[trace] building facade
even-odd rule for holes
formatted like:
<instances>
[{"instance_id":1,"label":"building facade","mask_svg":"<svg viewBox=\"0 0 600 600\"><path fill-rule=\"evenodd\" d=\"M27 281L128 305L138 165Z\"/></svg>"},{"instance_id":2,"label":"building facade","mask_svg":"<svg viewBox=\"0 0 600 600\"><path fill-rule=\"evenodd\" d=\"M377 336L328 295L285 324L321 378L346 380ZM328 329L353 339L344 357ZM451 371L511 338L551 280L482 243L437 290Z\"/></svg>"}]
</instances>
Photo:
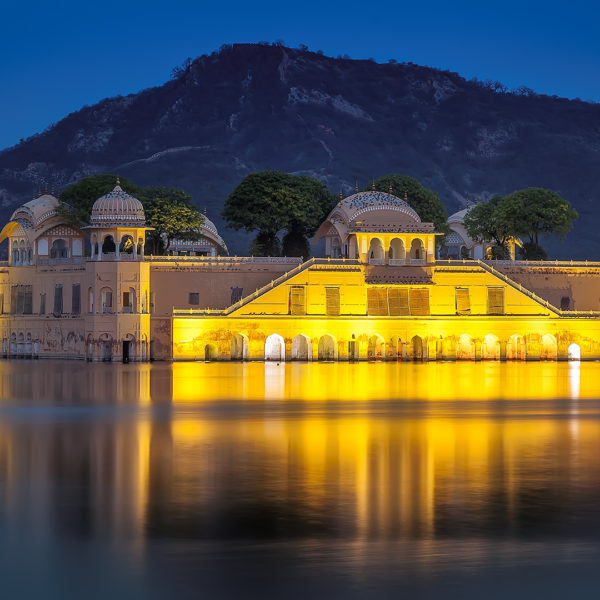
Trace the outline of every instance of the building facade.
<instances>
[{"instance_id":1,"label":"building facade","mask_svg":"<svg viewBox=\"0 0 600 600\"><path fill-rule=\"evenodd\" d=\"M300 258L196 255L193 250L176 256L144 256L146 225L142 204L118 186L95 202L89 225L80 229L69 225L60 214L58 199L46 194L19 207L0 235L9 244L9 260L0 265L0 333L3 357L139 361L152 360L543 360L600 359L600 264L590 263L499 261L436 259L434 225L422 222L406 200L376 191L362 192L341 200L317 232L316 239L325 238L326 256L302 262ZM214 243L224 248L221 238L213 224Z\"/></svg>"}]
</instances>

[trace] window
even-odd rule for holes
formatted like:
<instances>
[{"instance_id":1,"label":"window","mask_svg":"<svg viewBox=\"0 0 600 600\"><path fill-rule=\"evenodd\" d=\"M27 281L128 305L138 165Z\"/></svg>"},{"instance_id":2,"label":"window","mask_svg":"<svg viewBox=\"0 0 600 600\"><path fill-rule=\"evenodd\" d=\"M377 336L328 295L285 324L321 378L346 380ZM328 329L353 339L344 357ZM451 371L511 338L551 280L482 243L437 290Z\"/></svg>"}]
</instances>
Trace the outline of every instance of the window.
<instances>
[{"instance_id":1,"label":"window","mask_svg":"<svg viewBox=\"0 0 600 600\"><path fill-rule=\"evenodd\" d=\"M373 288L367 288L367 309L368 315L379 316L388 316L387 293L387 288Z\"/></svg>"},{"instance_id":2,"label":"window","mask_svg":"<svg viewBox=\"0 0 600 600\"><path fill-rule=\"evenodd\" d=\"M326 287L326 315L331 316L338 316L340 313L340 292L339 288L335 287Z\"/></svg>"},{"instance_id":3,"label":"window","mask_svg":"<svg viewBox=\"0 0 600 600\"><path fill-rule=\"evenodd\" d=\"M412 287L409 291L410 314L414 316L426 316L430 314L429 297L429 289L425 288L418 288L414 289Z\"/></svg>"},{"instance_id":4,"label":"window","mask_svg":"<svg viewBox=\"0 0 600 600\"><path fill-rule=\"evenodd\" d=\"M43 316L46 312L46 293L41 293L40 296L40 303L39 314Z\"/></svg>"},{"instance_id":5,"label":"window","mask_svg":"<svg viewBox=\"0 0 600 600\"><path fill-rule=\"evenodd\" d=\"M132 301L133 294L129 291L125 291L127 292L123 292L123 312L125 313L129 313L133 312Z\"/></svg>"},{"instance_id":6,"label":"window","mask_svg":"<svg viewBox=\"0 0 600 600\"><path fill-rule=\"evenodd\" d=\"M290 302L289 313L292 315L306 315L305 298L305 288L302 286L292 286L290 289Z\"/></svg>"},{"instance_id":7,"label":"window","mask_svg":"<svg viewBox=\"0 0 600 600\"><path fill-rule=\"evenodd\" d=\"M62 285L58 284L55 286L54 303L54 308L53 313L55 317L61 316L63 309L63 290Z\"/></svg>"},{"instance_id":8,"label":"window","mask_svg":"<svg viewBox=\"0 0 600 600\"><path fill-rule=\"evenodd\" d=\"M389 315L394 316L407 316L410 314L409 307L409 301L408 288L388 288Z\"/></svg>"},{"instance_id":9,"label":"window","mask_svg":"<svg viewBox=\"0 0 600 600\"><path fill-rule=\"evenodd\" d=\"M243 295L243 288L239 287L231 287L231 296L230 301L232 305L236 303L242 299Z\"/></svg>"},{"instance_id":10,"label":"window","mask_svg":"<svg viewBox=\"0 0 600 600\"><path fill-rule=\"evenodd\" d=\"M32 285L22 285L19 284L11 286L11 312L14 314L32 314Z\"/></svg>"},{"instance_id":11,"label":"window","mask_svg":"<svg viewBox=\"0 0 600 600\"><path fill-rule=\"evenodd\" d=\"M72 289L72 307L71 314L80 314L80 284L73 284Z\"/></svg>"},{"instance_id":12,"label":"window","mask_svg":"<svg viewBox=\"0 0 600 600\"><path fill-rule=\"evenodd\" d=\"M112 313L112 290L102 290L102 313Z\"/></svg>"},{"instance_id":13,"label":"window","mask_svg":"<svg viewBox=\"0 0 600 600\"><path fill-rule=\"evenodd\" d=\"M199 293L190 292L189 295L189 304L192 305L199 305Z\"/></svg>"},{"instance_id":14,"label":"window","mask_svg":"<svg viewBox=\"0 0 600 600\"><path fill-rule=\"evenodd\" d=\"M561 310L569 310L570 306L571 300L569 296L563 296L561 299Z\"/></svg>"},{"instance_id":15,"label":"window","mask_svg":"<svg viewBox=\"0 0 600 600\"><path fill-rule=\"evenodd\" d=\"M456 288L455 292L456 312L457 315L467 315L471 314L469 288Z\"/></svg>"},{"instance_id":16,"label":"window","mask_svg":"<svg viewBox=\"0 0 600 600\"><path fill-rule=\"evenodd\" d=\"M500 287L488 287L487 302L488 308L487 314L504 314L504 288Z\"/></svg>"}]
</instances>

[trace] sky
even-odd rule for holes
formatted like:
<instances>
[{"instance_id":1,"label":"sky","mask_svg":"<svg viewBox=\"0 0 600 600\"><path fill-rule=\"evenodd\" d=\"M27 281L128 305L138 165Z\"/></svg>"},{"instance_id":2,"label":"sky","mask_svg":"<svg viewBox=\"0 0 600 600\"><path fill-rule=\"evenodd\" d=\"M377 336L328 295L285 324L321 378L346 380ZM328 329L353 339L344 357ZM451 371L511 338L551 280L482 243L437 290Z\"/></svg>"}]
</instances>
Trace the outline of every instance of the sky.
<instances>
[{"instance_id":1,"label":"sky","mask_svg":"<svg viewBox=\"0 0 600 600\"><path fill-rule=\"evenodd\" d=\"M346 54L353 58L372 58L382 63L391 58L458 72L465 77L498 80L512 88L524 85L538 92L600 102L600 6L590 0L537 1L435 0L416 2L389 1L267 0L172 0L168 1L60 0L48 1L0 0L0 149L8 147L60 120L69 113L107 97L127 94L166 82L173 68L189 57L194 58L217 49L225 43L283 40L287 46L305 45L333 56Z\"/></svg>"}]
</instances>

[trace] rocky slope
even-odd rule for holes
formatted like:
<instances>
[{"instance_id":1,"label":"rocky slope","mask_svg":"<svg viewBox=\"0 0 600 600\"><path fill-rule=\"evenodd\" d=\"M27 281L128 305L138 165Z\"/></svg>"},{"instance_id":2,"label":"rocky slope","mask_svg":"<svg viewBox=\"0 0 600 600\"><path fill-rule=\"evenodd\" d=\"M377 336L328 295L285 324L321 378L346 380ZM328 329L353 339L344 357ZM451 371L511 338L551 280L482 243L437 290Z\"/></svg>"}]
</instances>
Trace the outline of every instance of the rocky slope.
<instances>
[{"instance_id":1,"label":"rocky slope","mask_svg":"<svg viewBox=\"0 0 600 600\"><path fill-rule=\"evenodd\" d=\"M508 93L466 80L456 74L410 64L378 64L372 61L332 58L307 51L276 46L239 44L196 59L166 84L125 97L110 98L67 116L52 128L0 153L0 217L6 218L17 204L29 199L40 184L60 189L84 175L100 172L117 172L143 185L157 184L184 187L222 228L220 213L224 199L244 176L256 170L275 169L318 176L335 191L351 192L357 180L362 187L375 177L392 172L410 173L438 193L451 212L477 197L503 194L528 185L553 188L574 204L581 216L566 244L551 244L551 252L558 257L600 258L600 246L596 241L597 198L599 189L596 173L600 152L600 105L536 95L530 92ZM247 237L223 230L231 250L240 254L247 250Z\"/></svg>"}]
</instances>

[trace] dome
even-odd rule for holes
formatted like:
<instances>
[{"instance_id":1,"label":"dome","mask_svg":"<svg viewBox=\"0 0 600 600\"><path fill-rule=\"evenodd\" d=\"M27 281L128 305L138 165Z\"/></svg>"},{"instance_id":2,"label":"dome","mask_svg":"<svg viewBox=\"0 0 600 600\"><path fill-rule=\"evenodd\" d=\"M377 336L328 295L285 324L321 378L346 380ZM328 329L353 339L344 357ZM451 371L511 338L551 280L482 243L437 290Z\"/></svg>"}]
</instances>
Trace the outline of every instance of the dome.
<instances>
[{"instance_id":1,"label":"dome","mask_svg":"<svg viewBox=\"0 0 600 600\"><path fill-rule=\"evenodd\" d=\"M224 241L219 234L217 229L213 222L204 214L204 221L200 229L200 233L207 238L211 239L225 250L227 250L227 247Z\"/></svg>"},{"instance_id":2,"label":"dome","mask_svg":"<svg viewBox=\"0 0 600 600\"><path fill-rule=\"evenodd\" d=\"M30 201L17 208L13 213L11 217L11 221L19 221L24 227L37 227L46 219L56 214L56 210L59 205L59 201L52 194L44 194Z\"/></svg>"},{"instance_id":3,"label":"dome","mask_svg":"<svg viewBox=\"0 0 600 600\"><path fill-rule=\"evenodd\" d=\"M350 220L362 214L376 210L391 211L403 213L411 220L420 223L421 219L414 209L404 200L392 194L373 190L368 191L359 192L345 198L339 202L332 213L338 210L342 210Z\"/></svg>"},{"instance_id":4,"label":"dome","mask_svg":"<svg viewBox=\"0 0 600 600\"><path fill-rule=\"evenodd\" d=\"M122 189L117 180L117 184L113 190L96 200L93 206L91 216L90 222L92 226L130 226L145 227L145 215L142 203L137 199L126 192Z\"/></svg>"},{"instance_id":5,"label":"dome","mask_svg":"<svg viewBox=\"0 0 600 600\"><path fill-rule=\"evenodd\" d=\"M450 223L464 223L464 218L466 214L470 211L470 207L468 207L456 212L449 216L447 222Z\"/></svg>"}]
</instances>

